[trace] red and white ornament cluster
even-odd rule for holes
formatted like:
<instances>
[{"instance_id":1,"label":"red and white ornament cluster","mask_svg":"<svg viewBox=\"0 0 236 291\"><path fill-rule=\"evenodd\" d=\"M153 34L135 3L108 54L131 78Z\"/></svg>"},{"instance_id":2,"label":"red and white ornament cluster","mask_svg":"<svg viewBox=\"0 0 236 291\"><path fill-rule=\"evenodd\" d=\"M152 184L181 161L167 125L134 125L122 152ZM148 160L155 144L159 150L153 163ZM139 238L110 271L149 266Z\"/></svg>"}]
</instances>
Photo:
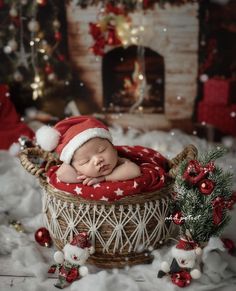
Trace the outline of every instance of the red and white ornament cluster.
<instances>
[{"instance_id":1,"label":"red and white ornament cluster","mask_svg":"<svg viewBox=\"0 0 236 291\"><path fill-rule=\"evenodd\" d=\"M95 23L89 23L89 31L94 41L93 46L89 49L96 55L103 56L106 46L116 46L121 45L125 37L129 30L130 26L130 20L125 11L123 7L113 6L112 4L108 3L105 8L103 8L98 16L99 20Z\"/></svg>"}]
</instances>

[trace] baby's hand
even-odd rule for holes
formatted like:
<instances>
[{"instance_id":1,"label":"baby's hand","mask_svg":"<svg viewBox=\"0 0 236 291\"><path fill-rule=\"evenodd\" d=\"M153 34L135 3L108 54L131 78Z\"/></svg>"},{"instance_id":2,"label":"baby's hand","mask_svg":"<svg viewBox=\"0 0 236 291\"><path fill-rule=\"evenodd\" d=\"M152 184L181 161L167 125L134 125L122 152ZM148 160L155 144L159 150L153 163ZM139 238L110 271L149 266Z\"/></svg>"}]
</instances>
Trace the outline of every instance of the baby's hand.
<instances>
[{"instance_id":1,"label":"baby's hand","mask_svg":"<svg viewBox=\"0 0 236 291\"><path fill-rule=\"evenodd\" d=\"M105 177L104 176L96 177L88 177L84 175L79 176L77 178L79 183L80 182L84 184L82 185L86 185L90 186L96 184L105 180Z\"/></svg>"}]
</instances>

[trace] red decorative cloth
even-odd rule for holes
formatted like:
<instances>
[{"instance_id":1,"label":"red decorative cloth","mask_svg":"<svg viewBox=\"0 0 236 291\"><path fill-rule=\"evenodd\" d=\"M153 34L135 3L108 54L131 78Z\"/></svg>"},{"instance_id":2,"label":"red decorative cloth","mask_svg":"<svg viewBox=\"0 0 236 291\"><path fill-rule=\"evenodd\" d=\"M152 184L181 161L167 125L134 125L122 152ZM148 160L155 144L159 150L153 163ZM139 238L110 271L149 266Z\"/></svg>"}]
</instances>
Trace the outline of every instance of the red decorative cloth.
<instances>
[{"instance_id":1,"label":"red decorative cloth","mask_svg":"<svg viewBox=\"0 0 236 291\"><path fill-rule=\"evenodd\" d=\"M10 99L9 100L8 87L5 85L0 85L0 125L1 123L0 130L0 149L4 149L7 150L14 142L18 142L18 138L21 136L25 136L31 139L34 137L34 132L25 124L21 121L19 116L16 111Z\"/></svg>"},{"instance_id":2,"label":"red decorative cloth","mask_svg":"<svg viewBox=\"0 0 236 291\"><path fill-rule=\"evenodd\" d=\"M165 186L167 176L166 174L168 169L167 160L158 152L152 149L139 146L116 146L119 156L122 157L127 158L139 165L141 172L141 176L137 177L137 178L124 181L109 181L103 182L89 186L78 183L64 183L58 180L56 173L59 166L52 166L47 173L49 183L56 188L70 193L76 196L78 195L84 199L112 201L118 200L126 196L130 196L146 192L152 192L160 189Z\"/></svg>"}]
</instances>

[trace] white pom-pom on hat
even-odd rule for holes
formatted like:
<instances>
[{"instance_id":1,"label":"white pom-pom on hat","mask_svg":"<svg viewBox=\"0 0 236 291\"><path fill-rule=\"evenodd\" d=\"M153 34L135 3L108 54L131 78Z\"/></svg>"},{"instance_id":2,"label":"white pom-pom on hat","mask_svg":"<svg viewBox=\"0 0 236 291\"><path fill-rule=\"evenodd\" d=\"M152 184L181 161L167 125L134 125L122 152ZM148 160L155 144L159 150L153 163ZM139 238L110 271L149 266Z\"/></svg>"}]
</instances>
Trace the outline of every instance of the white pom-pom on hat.
<instances>
[{"instance_id":1,"label":"white pom-pom on hat","mask_svg":"<svg viewBox=\"0 0 236 291\"><path fill-rule=\"evenodd\" d=\"M198 246L195 250L195 252L197 255L201 255L202 253L202 249L199 247Z\"/></svg>"},{"instance_id":2,"label":"white pom-pom on hat","mask_svg":"<svg viewBox=\"0 0 236 291\"><path fill-rule=\"evenodd\" d=\"M62 264L64 260L64 256L63 252L59 251L58 251L54 253L54 259L56 263L61 264Z\"/></svg>"},{"instance_id":3,"label":"white pom-pom on hat","mask_svg":"<svg viewBox=\"0 0 236 291\"><path fill-rule=\"evenodd\" d=\"M170 265L168 264L169 263L165 261L161 263L161 269L163 272L168 273L170 270Z\"/></svg>"},{"instance_id":4,"label":"white pom-pom on hat","mask_svg":"<svg viewBox=\"0 0 236 291\"><path fill-rule=\"evenodd\" d=\"M190 273L191 277L194 279L199 279L201 276L201 272L197 269L193 269Z\"/></svg>"},{"instance_id":5,"label":"white pom-pom on hat","mask_svg":"<svg viewBox=\"0 0 236 291\"><path fill-rule=\"evenodd\" d=\"M55 128L48 126L43 126L37 130L36 133L36 141L39 146L46 151L51 151L55 149L58 145L60 137L60 133Z\"/></svg>"}]
</instances>

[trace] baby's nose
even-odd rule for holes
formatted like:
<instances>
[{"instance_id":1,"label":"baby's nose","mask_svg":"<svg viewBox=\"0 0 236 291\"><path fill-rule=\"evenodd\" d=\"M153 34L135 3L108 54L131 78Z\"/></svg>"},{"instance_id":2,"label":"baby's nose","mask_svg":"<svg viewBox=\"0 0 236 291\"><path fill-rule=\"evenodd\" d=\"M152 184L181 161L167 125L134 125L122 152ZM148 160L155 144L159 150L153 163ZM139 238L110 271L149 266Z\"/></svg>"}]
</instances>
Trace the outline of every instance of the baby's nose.
<instances>
[{"instance_id":1,"label":"baby's nose","mask_svg":"<svg viewBox=\"0 0 236 291\"><path fill-rule=\"evenodd\" d=\"M95 165L99 165L101 162L102 164L103 158L99 156L100 157L96 156L95 155L94 161Z\"/></svg>"}]
</instances>

